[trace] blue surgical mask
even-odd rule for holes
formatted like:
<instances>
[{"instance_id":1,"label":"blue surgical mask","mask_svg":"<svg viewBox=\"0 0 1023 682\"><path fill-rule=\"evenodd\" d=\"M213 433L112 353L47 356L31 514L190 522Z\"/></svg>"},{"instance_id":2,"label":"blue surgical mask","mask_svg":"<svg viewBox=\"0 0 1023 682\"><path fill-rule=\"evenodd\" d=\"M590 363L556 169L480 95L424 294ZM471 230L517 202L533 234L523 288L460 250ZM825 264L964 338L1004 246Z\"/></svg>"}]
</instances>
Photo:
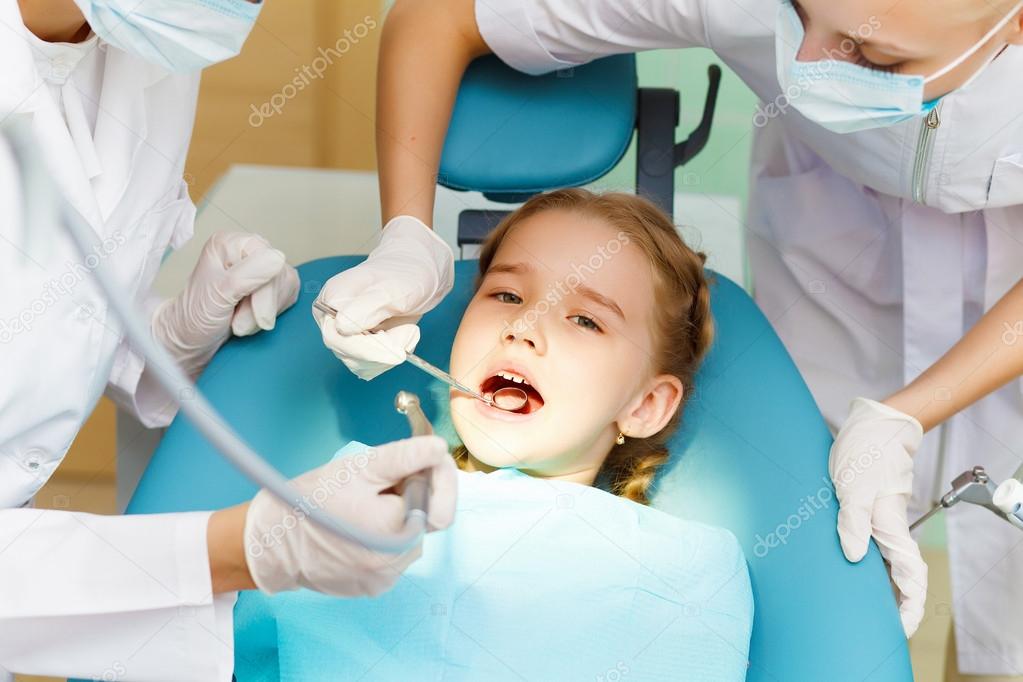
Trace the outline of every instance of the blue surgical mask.
<instances>
[{"instance_id":1,"label":"blue surgical mask","mask_svg":"<svg viewBox=\"0 0 1023 682\"><path fill-rule=\"evenodd\" d=\"M979 41L954 61L930 76L908 75L879 71L847 61L830 59L809 62L797 61L796 57L805 37L803 23L790 0L782 0L776 19L776 68L782 95L789 104L809 119L834 132L845 133L887 126L925 115L937 106L940 98L924 102L923 95L925 85L942 76L961 64L983 46L1023 8L1023 1ZM960 89L973 81L999 52L995 52Z\"/></svg>"},{"instance_id":2,"label":"blue surgical mask","mask_svg":"<svg viewBox=\"0 0 1023 682\"><path fill-rule=\"evenodd\" d=\"M94 32L111 45L175 72L195 71L237 55L254 24L263 3L252 3L245 0L75 0Z\"/></svg>"}]
</instances>

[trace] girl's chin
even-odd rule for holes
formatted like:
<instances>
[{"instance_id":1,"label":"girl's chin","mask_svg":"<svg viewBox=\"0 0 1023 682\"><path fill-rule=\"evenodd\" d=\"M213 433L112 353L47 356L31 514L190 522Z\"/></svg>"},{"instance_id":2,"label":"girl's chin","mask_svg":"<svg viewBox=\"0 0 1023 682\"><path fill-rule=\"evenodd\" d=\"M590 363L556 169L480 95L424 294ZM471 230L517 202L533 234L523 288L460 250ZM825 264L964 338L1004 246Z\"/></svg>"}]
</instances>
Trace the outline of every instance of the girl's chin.
<instances>
[{"instance_id":1,"label":"girl's chin","mask_svg":"<svg viewBox=\"0 0 1023 682\"><path fill-rule=\"evenodd\" d=\"M521 469L528 468L537 462L541 462L549 455L533 437L526 439L518 436L514 431L508 432L498 428L482 432L473 426L457 429L463 443L470 453L476 470L488 471L492 469L513 467Z\"/></svg>"}]
</instances>

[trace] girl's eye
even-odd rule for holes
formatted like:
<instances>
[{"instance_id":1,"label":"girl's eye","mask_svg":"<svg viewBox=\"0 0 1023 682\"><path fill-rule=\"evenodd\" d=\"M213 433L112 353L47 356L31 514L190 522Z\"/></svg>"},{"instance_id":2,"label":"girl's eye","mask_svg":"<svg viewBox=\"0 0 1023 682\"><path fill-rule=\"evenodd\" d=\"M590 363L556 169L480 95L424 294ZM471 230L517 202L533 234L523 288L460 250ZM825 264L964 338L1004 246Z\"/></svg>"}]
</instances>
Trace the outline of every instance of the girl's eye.
<instances>
[{"instance_id":1,"label":"girl's eye","mask_svg":"<svg viewBox=\"0 0 1023 682\"><path fill-rule=\"evenodd\" d=\"M496 300L503 303L518 304L522 304L522 299L514 293L503 291L502 292L498 292L493 295Z\"/></svg>"},{"instance_id":2,"label":"girl's eye","mask_svg":"<svg viewBox=\"0 0 1023 682\"><path fill-rule=\"evenodd\" d=\"M590 318L582 315L574 315L569 318L577 320L576 324L584 328L599 332L603 331L602 330L599 325Z\"/></svg>"},{"instance_id":3,"label":"girl's eye","mask_svg":"<svg viewBox=\"0 0 1023 682\"><path fill-rule=\"evenodd\" d=\"M887 73L892 73L897 72L902 62L898 62L890 64L878 64L868 59L860 51L857 54L856 64L872 70Z\"/></svg>"}]
</instances>

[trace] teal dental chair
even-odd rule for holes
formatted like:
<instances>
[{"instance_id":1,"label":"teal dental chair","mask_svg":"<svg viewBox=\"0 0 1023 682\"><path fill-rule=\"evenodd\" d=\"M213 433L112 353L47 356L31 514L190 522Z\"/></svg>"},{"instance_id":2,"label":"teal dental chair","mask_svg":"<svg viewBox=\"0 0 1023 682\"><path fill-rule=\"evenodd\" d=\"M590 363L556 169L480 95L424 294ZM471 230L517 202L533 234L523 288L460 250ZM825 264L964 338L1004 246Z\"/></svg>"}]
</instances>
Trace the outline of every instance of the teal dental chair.
<instances>
[{"instance_id":1,"label":"teal dental chair","mask_svg":"<svg viewBox=\"0 0 1023 682\"><path fill-rule=\"evenodd\" d=\"M752 681L851 680L899 681L912 679L907 647L881 556L873 545L863 561L854 565L843 559L835 529L837 508L826 466L831 437L806 385L767 320L741 287L718 275L711 291L718 334L671 448L673 456L657 483L653 506L675 515L729 528L746 552L755 598L755 612L747 679ZM678 92L637 89L633 56L618 56L540 78L515 73L492 58L476 61L465 76L445 149L439 181L454 188L483 190L490 198L520 200L539 190L586 183L611 169L623 154L638 123L640 140L637 189L671 211L673 169L697 152L707 137L717 80L713 72L704 123L685 143L674 145ZM373 444L408 436L406 420L392 409L395 392L404 388L425 397L437 394L437 383L413 367L401 365L369 383L357 379L323 346L309 311L322 282L362 257L331 257L301 265L302 296L271 332L228 342L198 381L201 389L250 444L286 475L294 476L326 461L351 439ZM128 508L130 514L218 508L244 501L257 491L181 417L170 426ZM454 290L438 308L422 318L422 340L416 352L437 365L446 366L455 330L470 296L476 262L459 261ZM244 594L239 605L236 678L245 682L245 666L259 663L259 632L274 626L243 621ZM459 221L459 245L478 243L498 218L491 212L467 212ZM424 408L434 424L446 423L445 405L427 400ZM345 679L342 671L333 671L330 679Z\"/></svg>"}]
</instances>

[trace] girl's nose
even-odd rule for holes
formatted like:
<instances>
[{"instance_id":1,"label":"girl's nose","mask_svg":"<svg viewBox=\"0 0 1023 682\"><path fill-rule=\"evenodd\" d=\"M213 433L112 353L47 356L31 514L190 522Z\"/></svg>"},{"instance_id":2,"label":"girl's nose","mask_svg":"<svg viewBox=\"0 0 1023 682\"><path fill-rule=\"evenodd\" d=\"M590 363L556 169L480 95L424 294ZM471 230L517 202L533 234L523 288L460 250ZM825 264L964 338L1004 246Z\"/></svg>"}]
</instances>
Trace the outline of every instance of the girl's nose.
<instances>
[{"instance_id":1,"label":"girl's nose","mask_svg":"<svg viewBox=\"0 0 1023 682\"><path fill-rule=\"evenodd\" d=\"M544 350L543 338L537 325L527 323L527 321L520 318L511 324L507 324L503 334L503 343L508 344L519 342L527 344L530 348L540 353Z\"/></svg>"}]
</instances>

